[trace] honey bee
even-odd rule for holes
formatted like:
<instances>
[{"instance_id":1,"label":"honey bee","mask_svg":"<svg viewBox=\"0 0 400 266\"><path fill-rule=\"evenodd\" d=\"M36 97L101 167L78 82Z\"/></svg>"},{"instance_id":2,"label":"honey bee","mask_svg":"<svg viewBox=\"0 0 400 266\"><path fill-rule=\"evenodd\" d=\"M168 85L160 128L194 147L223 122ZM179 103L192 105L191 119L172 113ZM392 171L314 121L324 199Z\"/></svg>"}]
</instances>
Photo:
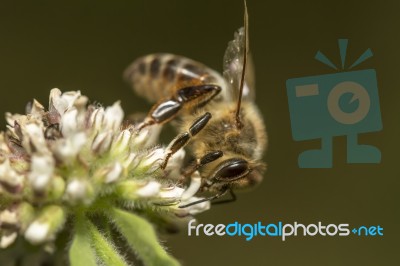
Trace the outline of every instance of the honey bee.
<instances>
[{"instance_id":1,"label":"honey bee","mask_svg":"<svg viewBox=\"0 0 400 266\"><path fill-rule=\"evenodd\" d=\"M156 102L145 118L137 127L138 132L146 127L158 124L164 124L172 120L178 120L180 134L169 144L161 168L165 169L171 156L187 145L192 151L195 161L183 169L182 174L190 183L182 198L189 198L197 193L206 192L213 193L209 197L181 206L183 208L202 202L215 200L228 192L232 195L229 201L237 199L232 190L249 188L261 182L265 165L261 160L267 141L267 136L263 120L254 102L254 80L250 60L248 54L248 21L247 8L245 3L244 20L244 27L240 28L235 34L234 40L230 41L224 55L224 70L222 76L217 72L200 63L182 56L170 54L153 54L142 57L133 62L125 71L124 76L138 94L151 102Z\"/></svg>"}]
</instances>

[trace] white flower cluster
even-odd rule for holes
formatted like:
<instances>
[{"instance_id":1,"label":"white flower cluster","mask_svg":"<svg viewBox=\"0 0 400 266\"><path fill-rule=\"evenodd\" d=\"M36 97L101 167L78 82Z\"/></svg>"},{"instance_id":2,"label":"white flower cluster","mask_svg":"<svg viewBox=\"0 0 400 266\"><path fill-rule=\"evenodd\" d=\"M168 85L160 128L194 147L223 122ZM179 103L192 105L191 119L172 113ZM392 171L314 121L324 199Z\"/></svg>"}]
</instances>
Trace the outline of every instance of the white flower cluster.
<instances>
[{"instance_id":1,"label":"white flower cluster","mask_svg":"<svg viewBox=\"0 0 400 266\"><path fill-rule=\"evenodd\" d=\"M62 93L57 89L53 89L50 94L50 101L48 111L36 99L28 106L26 115L6 113L7 131L0 133L0 247L4 248L12 244L18 235L23 235L31 244L40 244L54 239L56 232L62 229L68 216L74 215L74 210L83 209L89 212L101 201L111 204L120 204L126 208L147 208L154 211L161 209L166 213L182 217L209 209L209 202L200 203L180 210L179 205L199 200L199 198L183 196L185 188L177 185L177 177L183 158L183 152L178 153L170 161L166 171L160 171L159 166L165 155L165 148L155 146L160 129L156 126L146 128L137 133L133 125L123 126L123 111L118 101L108 108L88 104L88 98L77 92Z\"/></svg>"}]
</instances>

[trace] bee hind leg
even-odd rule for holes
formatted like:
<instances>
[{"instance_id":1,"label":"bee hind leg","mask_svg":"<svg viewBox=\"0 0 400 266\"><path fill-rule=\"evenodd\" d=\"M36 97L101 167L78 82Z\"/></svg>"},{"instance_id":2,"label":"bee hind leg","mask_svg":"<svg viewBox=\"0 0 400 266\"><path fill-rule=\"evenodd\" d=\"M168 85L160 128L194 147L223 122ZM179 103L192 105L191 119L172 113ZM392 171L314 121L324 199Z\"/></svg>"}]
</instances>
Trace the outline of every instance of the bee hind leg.
<instances>
[{"instance_id":1,"label":"bee hind leg","mask_svg":"<svg viewBox=\"0 0 400 266\"><path fill-rule=\"evenodd\" d=\"M165 169L171 156L177 152L180 149L186 146L193 136L194 136L200 132L206 125L211 118L211 113L207 112L203 114L203 115L199 117L193 122L188 131L181 133L171 141L172 142L168 145L166 154L164 159L162 163L161 164L161 169Z\"/></svg>"},{"instance_id":2,"label":"bee hind leg","mask_svg":"<svg viewBox=\"0 0 400 266\"><path fill-rule=\"evenodd\" d=\"M144 121L138 125L137 130L138 131L148 126L155 124L163 124L168 122L174 118L179 112L183 107L189 103L196 101L198 106L202 106L206 104L217 95L218 95L222 88L216 85L202 84L204 85L191 86L185 87L180 89L176 91L172 97L161 100L152 107Z\"/></svg>"}]
</instances>

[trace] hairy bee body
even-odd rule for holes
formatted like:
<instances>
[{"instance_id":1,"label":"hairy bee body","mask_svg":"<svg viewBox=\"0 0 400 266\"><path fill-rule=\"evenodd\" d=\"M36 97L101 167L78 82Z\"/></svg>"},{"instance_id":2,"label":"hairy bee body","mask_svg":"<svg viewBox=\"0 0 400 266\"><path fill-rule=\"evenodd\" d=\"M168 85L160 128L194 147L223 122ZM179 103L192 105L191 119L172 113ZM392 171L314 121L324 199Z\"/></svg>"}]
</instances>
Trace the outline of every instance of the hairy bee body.
<instances>
[{"instance_id":1,"label":"hairy bee body","mask_svg":"<svg viewBox=\"0 0 400 266\"><path fill-rule=\"evenodd\" d=\"M140 96L146 98L149 102L154 103L173 94L182 87L193 86L204 84L211 84L220 85L224 82L222 77L215 71L200 63L185 57L177 55L165 53L159 53L157 54L150 54L137 59L127 69L124 74L124 78L131 83L136 93Z\"/></svg>"},{"instance_id":2,"label":"hairy bee body","mask_svg":"<svg viewBox=\"0 0 400 266\"><path fill-rule=\"evenodd\" d=\"M267 137L263 120L254 102L254 79L251 62L248 51L247 9L245 5L244 27L239 29L235 34L233 40L228 43L223 62L223 75L196 61L180 56L169 54L151 54L138 59L125 71L125 77L139 95L155 103L143 121L136 126L138 131L156 124L161 125L177 118L178 129L180 133L176 137L167 147L165 157L160 167L165 170L169 160L178 150L186 146L190 147L195 162L182 169L182 176L190 179L190 183L181 184L186 187L184 199L199 192L211 192L215 195L204 199L179 206L183 208L204 201L217 199L229 191L234 199L233 189L249 188L261 182L265 166L261 159L267 143Z\"/></svg>"},{"instance_id":3,"label":"hairy bee body","mask_svg":"<svg viewBox=\"0 0 400 266\"><path fill-rule=\"evenodd\" d=\"M194 136L188 145L195 158L200 158L209 152L218 150L223 151L224 156L200 168L199 172L203 180L202 189L208 190L207 181L212 176L212 172L221 161L238 158L248 161L252 168L262 172L264 164L260 163L267 141L264 123L258 109L252 100L248 99L244 101L240 111L243 127L237 128L235 119L236 101L232 100L232 92L227 91L226 82L219 73L196 61L185 57L171 54L151 54L135 60L127 69L125 75L137 94L154 103L169 97L182 88L204 84L214 84L222 88L219 95L206 104L199 106L197 101L190 103L178 116L177 128L179 132L187 132L193 121L202 113L208 112L213 116L204 129ZM229 181L231 188L245 188L260 183L261 175L254 175L254 178L240 179L233 181ZM223 181L218 185L210 185L209 191L219 191L221 186L226 185Z\"/></svg>"},{"instance_id":4,"label":"hairy bee body","mask_svg":"<svg viewBox=\"0 0 400 266\"><path fill-rule=\"evenodd\" d=\"M262 173L265 167L261 160L266 146L267 140L264 123L262 117L255 104L248 102L244 102L242 107L241 114L243 127L238 130L234 116L236 106L236 102L216 101L204 107L193 114L186 114L182 115L182 123L180 123L180 132L187 130L191 123L200 113L209 112L212 114L212 118L200 133L194 136L189 146L195 158L200 158L209 152L217 150L223 151L224 156L213 162L206 165L199 169L200 175L204 181L204 188L208 190L207 181L212 179L214 169L223 161L235 158L239 158L248 161L252 169ZM256 174L252 178L233 180L228 180L230 187L234 189L243 188L248 188L258 184L261 180L263 176ZM213 191L219 191L221 186L227 185L224 181L209 187Z\"/></svg>"}]
</instances>

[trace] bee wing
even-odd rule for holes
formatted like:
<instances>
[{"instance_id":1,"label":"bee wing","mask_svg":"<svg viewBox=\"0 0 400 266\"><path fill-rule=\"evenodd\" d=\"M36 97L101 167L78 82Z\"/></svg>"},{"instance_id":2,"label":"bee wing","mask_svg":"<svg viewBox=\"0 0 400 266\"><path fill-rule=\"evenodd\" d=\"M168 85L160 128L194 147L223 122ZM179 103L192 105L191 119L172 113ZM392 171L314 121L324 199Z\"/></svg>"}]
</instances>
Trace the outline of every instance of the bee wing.
<instances>
[{"instance_id":1,"label":"bee wing","mask_svg":"<svg viewBox=\"0 0 400 266\"><path fill-rule=\"evenodd\" d=\"M241 77L242 69L243 71L244 50L245 42L244 29L242 26L234 35L234 39L230 41L224 55L223 62L223 75L227 84L228 88L227 88L234 96L238 95Z\"/></svg>"},{"instance_id":2,"label":"bee wing","mask_svg":"<svg viewBox=\"0 0 400 266\"><path fill-rule=\"evenodd\" d=\"M232 95L232 99L236 99L240 96L239 91L244 62L245 51L247 50L248 44L248 33L246 38L245 30L242 26L234 35L234 39L228 43L228 46L225 52L223 62L223 75L228 87L228 89ZM255 81L253 61L250 55L248 53L246 60L245 84L244 85L242 98L251 100L255 98L254 91L254 85Z\"/></svg>"}]
</instances>

